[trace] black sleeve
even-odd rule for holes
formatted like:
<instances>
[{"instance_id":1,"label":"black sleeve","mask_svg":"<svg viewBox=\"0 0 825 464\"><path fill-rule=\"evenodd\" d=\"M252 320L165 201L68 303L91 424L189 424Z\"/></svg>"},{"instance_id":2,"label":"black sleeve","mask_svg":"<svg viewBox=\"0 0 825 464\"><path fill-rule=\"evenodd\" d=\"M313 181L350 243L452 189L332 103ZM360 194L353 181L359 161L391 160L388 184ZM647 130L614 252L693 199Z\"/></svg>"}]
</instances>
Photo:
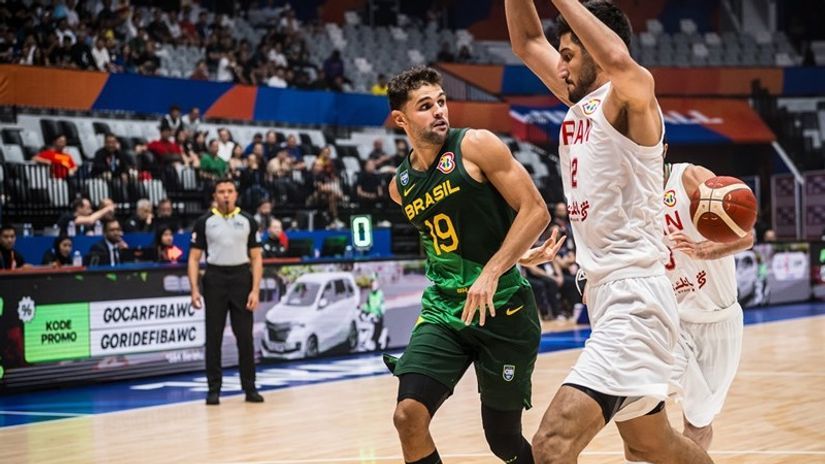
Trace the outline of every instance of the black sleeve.
<instances>
[{"instance_id":1,"label":"black sleeve","mask_svg":"<svg viewBox=\"0 0 825 464\"><path fill-rule=\"evenodd\" d=\"M15 256L16 267L20 267L26 264L26 262L23 256L16 250L15 249L14 258Z\"/></svg>"},{"instance_id":2,"label":"black sleeve","mask_svg":"<svg viewBox=\"0 0 825 464\"><path fill-rule=\"evenodd\" d=\"M248 237L247 245L248 249L256 248L261 247L258 231L258 226L257 222L252 215L244 213L250 224L250 229Z\"/></svg>"},{"instance_id":3,"label":"black sleeve","mask_svg":"<svg viewBox=\"0 0 825 464\"><path fill-rule=\"evenodd\" d=\"M209 214L198 219L193 226L191 237L191 247L203 250L207 250L206 232L206 222L209 216Z\"/></svg>"}]
</instances>

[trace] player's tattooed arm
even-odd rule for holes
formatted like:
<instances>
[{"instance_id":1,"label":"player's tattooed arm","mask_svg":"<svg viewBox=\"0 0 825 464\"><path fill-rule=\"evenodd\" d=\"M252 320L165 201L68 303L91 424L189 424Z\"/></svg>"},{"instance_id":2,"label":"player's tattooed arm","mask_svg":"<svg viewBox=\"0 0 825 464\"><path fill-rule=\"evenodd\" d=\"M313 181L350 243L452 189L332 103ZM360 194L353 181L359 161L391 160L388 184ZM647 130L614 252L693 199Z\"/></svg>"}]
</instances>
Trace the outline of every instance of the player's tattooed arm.
<instances>
[{"instance_id":1,"label":"player's tattooed arm","mask_svg":"<svg viewBox=\"0 0 825 464\"><path fill-rule=\"evenodd\" d=\"M513 52L519 57L532 72L537 75L554 95L567 105L571 107L566 86L559 76L557 66L560 59L559 53L547 40L533 0L505 0L505 9L509 35Z\"/></svg>"}]
</instances>

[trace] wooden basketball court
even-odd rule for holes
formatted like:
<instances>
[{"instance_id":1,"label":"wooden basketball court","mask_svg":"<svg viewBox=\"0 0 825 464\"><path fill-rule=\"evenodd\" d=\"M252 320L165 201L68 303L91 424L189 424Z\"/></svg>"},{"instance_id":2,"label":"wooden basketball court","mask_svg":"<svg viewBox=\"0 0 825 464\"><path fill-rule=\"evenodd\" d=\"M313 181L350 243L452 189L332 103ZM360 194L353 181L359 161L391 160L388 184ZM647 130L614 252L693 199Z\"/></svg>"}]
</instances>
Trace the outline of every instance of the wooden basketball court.
<instances>
[{"instance_id":1,"label":"wooden basketball court","mask_svg":"<svg viewBox=\"0 0 825 464\"><path fill-rule=\"evenodd\" d=\"M264 405L243 403L241 396L223 398L221 407L206 407L201 401L76 418L0 429L0 461L7 463L175 462L186 463L370 463L403 462L391 417L395 402L396 380L389 376L377 376L267 392ZM825 463L825 342L825 316L746 326L742 364L722 415L717 419L711 455L719 463L775 464L784 463ZM433 424L434 437L445 462L475 464L500 462L488 452L482 433L474 375L470 369L453 396L440 410ZM524 427L528 440L536 428L545 408L578 354L579 349L540 355L534 377L534 408L525 414ZM620 439L612 423L587 448L580 463L623 463ZM682 424L678 404L668 404L673 425Z\"/></svg>"}]
</instances>

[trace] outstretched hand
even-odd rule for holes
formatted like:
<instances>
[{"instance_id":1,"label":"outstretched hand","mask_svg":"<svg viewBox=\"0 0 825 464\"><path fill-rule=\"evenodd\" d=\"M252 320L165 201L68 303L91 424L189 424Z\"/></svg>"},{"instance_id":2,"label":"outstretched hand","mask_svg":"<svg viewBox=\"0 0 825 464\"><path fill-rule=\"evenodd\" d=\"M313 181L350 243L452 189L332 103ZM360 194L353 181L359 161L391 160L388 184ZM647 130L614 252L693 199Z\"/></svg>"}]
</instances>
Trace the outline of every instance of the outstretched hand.
<instances>
[{"instance_id":1,"label":"outstretched hand","mask_svg":"<svg viewBox=\"0 0 825 464\"><path fill-rule=\"evenodd\" d=\"M519 259L518 264L525 266L533 266L543 264L553 260L566 240L566 236L557 239L558 235L558 229L554 229L552 232L550 237L541 245L529 250Z\"/></svg>"}]
</instances>

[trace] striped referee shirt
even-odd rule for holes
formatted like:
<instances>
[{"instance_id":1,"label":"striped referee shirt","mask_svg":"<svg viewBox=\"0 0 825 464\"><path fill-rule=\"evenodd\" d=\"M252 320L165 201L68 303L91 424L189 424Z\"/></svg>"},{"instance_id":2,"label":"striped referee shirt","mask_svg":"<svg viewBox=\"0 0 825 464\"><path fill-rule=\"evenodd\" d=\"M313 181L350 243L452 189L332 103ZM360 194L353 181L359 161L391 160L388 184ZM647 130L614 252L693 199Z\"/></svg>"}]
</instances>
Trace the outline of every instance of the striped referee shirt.
<instances>
[{"instance_id":1,"label":"striped referee shirt","mask_svg":"<svg viewBox=\"0 0 825 464\"><path fill-rule=\"evenodd\" d=\"M258 234L258 226L253 217L237 208L228 214L224 215L217 209L213 209L198 219L194 225L191 240L191 247L206 251L206 260L208 264L220 266L235 266L249 263L248 250L261 246Z\"/></svg>"}]
</instances>

